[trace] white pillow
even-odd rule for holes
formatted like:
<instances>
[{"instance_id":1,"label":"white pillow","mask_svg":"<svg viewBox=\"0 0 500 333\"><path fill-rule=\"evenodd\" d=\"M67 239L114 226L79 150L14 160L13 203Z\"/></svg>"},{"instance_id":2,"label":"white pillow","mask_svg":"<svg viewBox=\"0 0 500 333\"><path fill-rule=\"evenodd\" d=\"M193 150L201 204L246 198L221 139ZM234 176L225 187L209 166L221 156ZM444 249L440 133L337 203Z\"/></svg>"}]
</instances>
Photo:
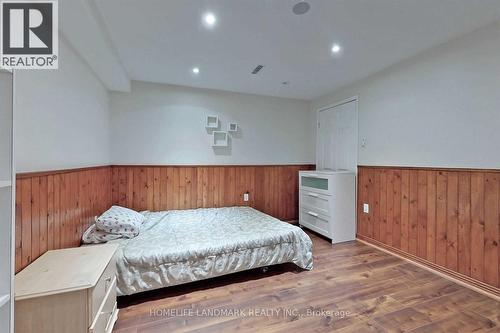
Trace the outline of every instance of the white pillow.
<instances>
[{"instance_id":1,"label":"white pillow","mask_svg":"<svg viewBox=\"0 0 500 333\"><path fill-rule=\"evenodd\" d=\"M137 236L139 233L141 225L144 222L145 216L133 210L118 206L113 206L96 219L96 229L102 231L109 233L121 235L127 238L131 238Z\"/></svg>"}]
</instances>

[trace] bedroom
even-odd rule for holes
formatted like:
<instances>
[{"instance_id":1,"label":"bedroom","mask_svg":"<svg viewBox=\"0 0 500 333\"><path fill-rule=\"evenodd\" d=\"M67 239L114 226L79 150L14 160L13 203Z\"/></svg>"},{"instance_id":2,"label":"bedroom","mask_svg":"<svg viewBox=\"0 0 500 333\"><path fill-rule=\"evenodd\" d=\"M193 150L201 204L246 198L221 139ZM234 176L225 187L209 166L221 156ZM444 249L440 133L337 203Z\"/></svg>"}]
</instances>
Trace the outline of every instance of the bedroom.
<instances>
[{"instance_id":1,"label":"bedroom","mask_svg":"<svg viewBox=\"0 0 500 333\"><path fill-rule=\"evenodd\" d=\"M500 2L493 0L474 2L463 0L240 1L78 0L21 2L2 0L0 91L0 319L0 332L279 332L283 331L390 332L497 332L500 328L500 94Z\"/></svg>"}]
</instances>

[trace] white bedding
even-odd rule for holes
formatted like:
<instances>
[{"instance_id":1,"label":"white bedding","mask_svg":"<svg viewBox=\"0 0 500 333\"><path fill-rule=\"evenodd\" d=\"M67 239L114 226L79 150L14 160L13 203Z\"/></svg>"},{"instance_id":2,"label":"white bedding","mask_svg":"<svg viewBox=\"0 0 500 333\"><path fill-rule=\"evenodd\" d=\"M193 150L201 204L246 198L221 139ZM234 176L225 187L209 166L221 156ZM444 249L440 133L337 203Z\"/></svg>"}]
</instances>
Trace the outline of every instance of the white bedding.
<instances>
[{"instance_id":1,"label":"white bedding","mask_svg":"<svg viewBox=\"0 0 500 333\"><path fill-rule=\"evenodd\" d=\"M300 228L283 222L249 207L228 207L203 209L170 211L149 213L139 235L132 239L122 239L111 242L120 244L117 254L117 286L119 295L128 295L148 290L181 284L259 267L290 262L304 269L312 270L312 241Z\"/></svg>"}]
</instances>

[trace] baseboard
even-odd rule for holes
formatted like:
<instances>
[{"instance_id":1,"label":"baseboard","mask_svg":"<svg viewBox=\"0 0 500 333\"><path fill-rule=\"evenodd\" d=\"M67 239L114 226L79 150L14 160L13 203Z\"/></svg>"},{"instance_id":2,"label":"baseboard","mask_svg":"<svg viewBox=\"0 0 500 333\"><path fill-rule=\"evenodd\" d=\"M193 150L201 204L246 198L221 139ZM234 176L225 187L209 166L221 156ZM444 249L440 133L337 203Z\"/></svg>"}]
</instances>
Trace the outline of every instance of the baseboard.
<instances>
[{"instance_id":1,"label":"baseboard","mask_svg":"<svg viewBox=\"0 0 500 333\"><path fill-rule=\"evenodd\" d=\"M362 235L357 235L357 240L364 244L368 245L386 253L393 255L444 278L496 300L496 301L500 301L500 289L479 281L467 276L451 270L405 252L399 249L389 246L378 241Z\"/></svg>"}]
</instances>

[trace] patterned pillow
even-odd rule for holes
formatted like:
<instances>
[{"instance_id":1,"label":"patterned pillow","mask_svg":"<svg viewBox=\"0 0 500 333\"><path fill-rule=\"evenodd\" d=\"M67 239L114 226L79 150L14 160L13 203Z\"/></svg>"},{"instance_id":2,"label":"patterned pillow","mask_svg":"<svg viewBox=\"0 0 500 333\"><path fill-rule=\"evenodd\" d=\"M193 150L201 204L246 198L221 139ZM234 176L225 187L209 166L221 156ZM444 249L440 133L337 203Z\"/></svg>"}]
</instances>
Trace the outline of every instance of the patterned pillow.
<instances>
[{"instance_id":1,"label":"patterned pillow","mask_svg":"<svg viewBox=\"0 0 500 333\"><path fill-rule=\"evenodd\" d=\"M92 224L84 233L82 237L82 242L85 244L90 244L105 243L109 241L119 239L123 237L122 235L115 234L111 234L104 231L97 230L96 225L97 224Z\"/></svg>"},{"instance_id":2,"label":"patterned pillow","mask_svg":"<svg viewBox=\"0 0 500 333\"><path fill-rule=\"evenodd\" d=\"M126 238L131 238L137 236L139 233L141 225L145 219L145 216L137 212L130 209L118 206L113 206L96 219L96 226L97 230L103 231L108 233L121 235Z\"/></svg>"}]
</instances>

